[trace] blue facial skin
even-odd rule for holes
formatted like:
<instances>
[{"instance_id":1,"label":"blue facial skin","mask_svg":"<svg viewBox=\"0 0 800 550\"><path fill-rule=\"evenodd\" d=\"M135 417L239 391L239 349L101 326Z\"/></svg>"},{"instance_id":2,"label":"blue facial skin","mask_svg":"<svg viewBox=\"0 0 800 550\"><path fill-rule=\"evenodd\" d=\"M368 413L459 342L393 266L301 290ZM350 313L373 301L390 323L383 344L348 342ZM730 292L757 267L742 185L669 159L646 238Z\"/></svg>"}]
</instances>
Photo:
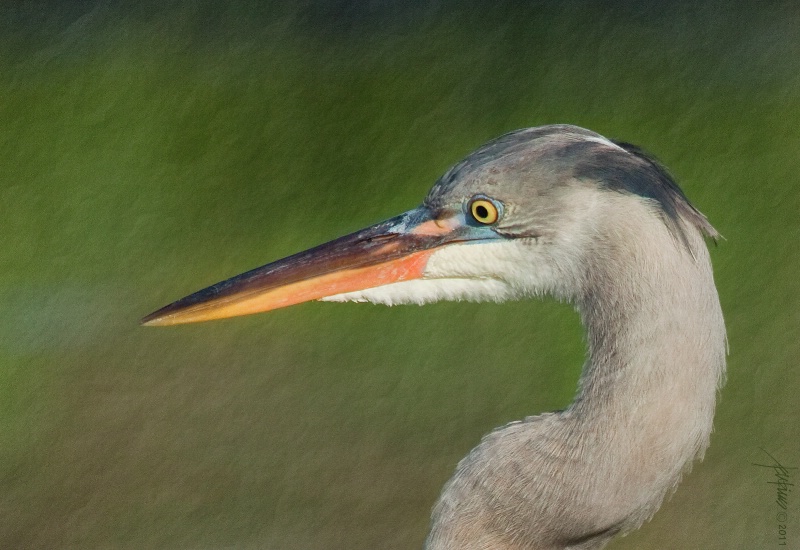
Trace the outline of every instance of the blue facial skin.
<instances>
[{"instance_id":1,"label":"blue facial skin","mask_svg":"<svg viewBox=\"0 0 800 550\"><path fill-rule=\"evenodd\" d=\"M455 228L449 233L441 235L439 244L460 242L465 244L475 242L508 239L505 235L498 234L495 230L496 223L503 218L504 208L501 202L482 195L476 195L465 201L461 208L456 210L434 212L424 205L381 223L387 233L395 233L401 235L408 235L418 226L435 219L456 219ZM470 212L470 205L476 200L482 200L490 201L495 207L498 213L496 222L491 224L482 223L475 219Z\"/></svg>"}]
</instances>

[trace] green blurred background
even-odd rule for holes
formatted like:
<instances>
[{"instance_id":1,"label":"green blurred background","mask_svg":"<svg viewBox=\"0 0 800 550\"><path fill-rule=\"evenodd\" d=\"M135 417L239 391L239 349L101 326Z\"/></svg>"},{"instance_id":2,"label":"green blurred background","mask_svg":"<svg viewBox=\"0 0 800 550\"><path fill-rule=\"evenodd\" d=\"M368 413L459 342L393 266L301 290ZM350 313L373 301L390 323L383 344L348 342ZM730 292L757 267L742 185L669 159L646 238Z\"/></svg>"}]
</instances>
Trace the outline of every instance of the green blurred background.
<instances>
[{"instance_id":1,"label":"green blurred background","mask_svg":"<svg viewBox=\"0 0 800 550\"><path fill-rule=\"evenodd\" d=\"M778 547L775 495L771 473L751 465L765 459L761 446L788 466L800 466L798 359L800 352L800 185L800 9L796 2L410 2L303 1L297 2L11 2L0 10L0 548L156 548L419 549L427 531L430 508L458 460L491 428L524 416L568 405L574 393L584 352L579 321L569 306L548 302L386 308L368 305L310 303L264 315L167 329L141 329L139 317L200 287L417 206L439 174L483 142L511 129L559 122L576 124L646 147L666 162L691 198L726 238L711 251L730 338L729 379L720 399L711 449L650 524L608 546L614 549ZM800 548L800 493L789 494L788 547Z\"/></svg>"}]
</instances>

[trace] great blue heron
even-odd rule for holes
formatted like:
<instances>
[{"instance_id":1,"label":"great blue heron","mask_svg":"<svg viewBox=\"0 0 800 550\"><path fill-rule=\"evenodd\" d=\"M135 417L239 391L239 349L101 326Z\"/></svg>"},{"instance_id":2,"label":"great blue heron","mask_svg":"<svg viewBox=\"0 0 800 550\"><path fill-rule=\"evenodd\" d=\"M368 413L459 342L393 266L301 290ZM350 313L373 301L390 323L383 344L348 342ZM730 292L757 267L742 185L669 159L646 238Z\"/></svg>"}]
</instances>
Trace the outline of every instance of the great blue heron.
<instances>
[{"instance_id":1,"label":"great blue heron","mask_svg":"<svg viewBox=\"0 0 800 550\"><path fill-rule=\"evenodd\" d=\"M635 529L652 516L690 465L708 446L717 391L725 375L726 333L704 237L718 234L656 161L631 144L614 142L588 130L567 124L517 130L487 143L441 176L420 207L387 221L251 271L192 294L144 318L146 325L170 325L255 313L310 300L365 301L386 304L422 304L439 300L501 301L548 294L575 304L587 333L588 352L575 401L565 410L527 418L493 430L459 463L433 511L427 549L598 549L618 534Z\"/></svg>"}]
</instances>

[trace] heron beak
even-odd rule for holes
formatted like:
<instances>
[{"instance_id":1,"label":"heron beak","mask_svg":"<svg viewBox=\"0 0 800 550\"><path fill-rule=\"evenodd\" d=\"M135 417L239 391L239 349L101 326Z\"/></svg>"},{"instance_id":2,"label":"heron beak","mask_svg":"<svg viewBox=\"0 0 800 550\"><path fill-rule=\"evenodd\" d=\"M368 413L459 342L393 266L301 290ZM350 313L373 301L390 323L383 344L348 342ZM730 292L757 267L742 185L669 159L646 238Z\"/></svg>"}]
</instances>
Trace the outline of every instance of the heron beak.
<instances>
[{"instance_id":1,"label":"heron beak","mask_svg":"<svg viewBox=\"0 0 800 550\"><path fill-rule=\"evenodd\" d=\"M148 326L162 326L198 322L263 312L342 293L351 292L407 280L422 278L428 259L437 247L460 240L468 231L458 216L438 219L426 207L420 207L397 217L236 276L194 293L154 312L142 319L142 324Z\"/></svg>"}]
</instances>

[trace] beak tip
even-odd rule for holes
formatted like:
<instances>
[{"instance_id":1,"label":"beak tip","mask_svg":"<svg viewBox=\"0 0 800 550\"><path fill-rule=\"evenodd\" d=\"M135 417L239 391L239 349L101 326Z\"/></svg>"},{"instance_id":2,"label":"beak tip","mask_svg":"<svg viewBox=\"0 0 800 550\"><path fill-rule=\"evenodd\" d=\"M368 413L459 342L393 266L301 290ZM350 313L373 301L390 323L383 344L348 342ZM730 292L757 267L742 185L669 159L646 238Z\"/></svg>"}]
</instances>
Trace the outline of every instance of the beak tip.
<instances>
[{"instance_id":1,"label":"beak tip","mask_svg":"<svg viewBox=\"0 0 800 550\"><path fill-rule=\"evenodd\" d=\"M139 320L139 325L142 326L158 326L158 319L157 317L153 317L150 315L146 316Z\"/></svg>"},{"instance_id":2,"label":"beak tip","mask_svg":"<svg viewBox=\"0 0 800 550\"><path fill-rule=\"evenodd\" d=\"M170 322L170 317L167 315L163 315L160 310L159 310L144 316L146 317L141 318L139 322L140 326L152 327L157 326L165 326L170 325L175 323Z\"/></svg>"}]
</instances>

